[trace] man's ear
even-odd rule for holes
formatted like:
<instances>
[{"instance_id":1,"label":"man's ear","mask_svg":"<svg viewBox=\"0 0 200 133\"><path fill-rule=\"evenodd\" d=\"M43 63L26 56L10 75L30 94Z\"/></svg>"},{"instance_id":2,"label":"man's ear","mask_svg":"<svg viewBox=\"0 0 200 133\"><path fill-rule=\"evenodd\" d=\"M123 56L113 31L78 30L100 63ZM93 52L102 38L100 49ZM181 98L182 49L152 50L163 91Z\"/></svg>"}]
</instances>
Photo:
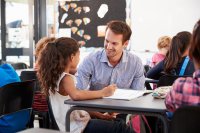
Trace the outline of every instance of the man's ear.
<instances>
[{"instance_id":1,"label":"man's ear","mask_svg":"<svg viewBox=\"0 0 200 133\"><path fill-rule=\"evenodd\" d=\"M128 40L124 42L123 47L126 48L128 46L129 40Z\"/></svg>"}]
</instances>

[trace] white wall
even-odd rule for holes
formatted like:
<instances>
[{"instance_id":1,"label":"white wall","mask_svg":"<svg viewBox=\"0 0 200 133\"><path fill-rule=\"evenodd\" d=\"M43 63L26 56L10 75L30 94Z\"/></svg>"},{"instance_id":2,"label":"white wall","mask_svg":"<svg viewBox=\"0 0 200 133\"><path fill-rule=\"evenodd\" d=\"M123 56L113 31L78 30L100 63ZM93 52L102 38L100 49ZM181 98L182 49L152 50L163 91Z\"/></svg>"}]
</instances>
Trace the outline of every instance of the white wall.
<instances>
[{"instance_id":1,"label":"white wall","mask_svg":"<svg viewBox=\"0 0 200 133\"><path fill-rule=\"evenodd\" d=\"M164 35L168 35L172 37L177 33L181 31L186 30L192 32L193 27L195 23L199 18L200 20L200 0L131 0L131 23L132 23L131 27L133 31L133 33L131 39L131 48L132 50L141 51L148 50L153 51L157 51L157 40L160 36Z\"/></svg>"}]
</instances>

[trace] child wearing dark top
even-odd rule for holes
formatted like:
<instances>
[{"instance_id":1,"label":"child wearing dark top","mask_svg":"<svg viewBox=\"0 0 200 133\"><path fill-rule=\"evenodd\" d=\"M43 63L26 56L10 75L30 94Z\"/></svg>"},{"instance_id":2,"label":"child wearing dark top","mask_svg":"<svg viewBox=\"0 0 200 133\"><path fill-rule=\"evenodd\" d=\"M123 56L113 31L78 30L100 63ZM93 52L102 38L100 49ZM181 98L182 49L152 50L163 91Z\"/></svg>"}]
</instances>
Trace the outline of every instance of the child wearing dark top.
<instances>
[{"instance_id":1,"label":"child wearing dark top","mask_svg":"<svg viewBox=\"0 0 200 133\"><path fill-rule=\"evenodd\" d=\"M192 76L192 75L194 71L194 66L193 62L189 59L187 63L183 63L189 58L187 57L188 53L189 45L191 37L191 33L186 31L182 31L184 32L180 32L175 36L172 39L170 47L165 59L159 63L150 70L147 73L147 77L150 78L154 79L158 79L164 74L175 75L179 75L183 65L184 64L186 65L183 74L185 76Z\"/></svg>"}]
</instances>

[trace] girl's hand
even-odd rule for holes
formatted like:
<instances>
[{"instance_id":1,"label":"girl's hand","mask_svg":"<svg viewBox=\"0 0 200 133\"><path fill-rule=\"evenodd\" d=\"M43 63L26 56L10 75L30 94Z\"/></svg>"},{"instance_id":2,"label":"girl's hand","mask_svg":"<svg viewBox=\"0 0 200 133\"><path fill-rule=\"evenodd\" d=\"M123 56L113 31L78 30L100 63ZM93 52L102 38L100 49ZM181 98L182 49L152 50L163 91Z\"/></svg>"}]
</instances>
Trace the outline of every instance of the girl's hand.
<instances>
[{"instance_id":1,"label":"girl's hand","mask_svg":"<svg viewBox=\"0 0 200 133\"><path fill-rule=\"evenodd\" d=\"M111 84L113 85L110 85L102 89L103 97L107 97L110 96L114 94L116 87L117 89L116 84Z\"/></svg>"}]
</instances>

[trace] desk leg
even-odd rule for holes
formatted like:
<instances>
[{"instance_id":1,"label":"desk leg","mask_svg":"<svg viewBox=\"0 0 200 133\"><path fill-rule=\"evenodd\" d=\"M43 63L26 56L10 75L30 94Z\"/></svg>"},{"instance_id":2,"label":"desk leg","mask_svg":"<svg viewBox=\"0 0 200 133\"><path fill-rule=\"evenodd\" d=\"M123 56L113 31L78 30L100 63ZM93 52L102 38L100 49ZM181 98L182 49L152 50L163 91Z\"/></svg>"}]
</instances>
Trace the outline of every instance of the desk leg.
<instances>
[{"instance_id":1,"label":"desk leg","mask_svg":"<svg viewBox=\"0 0 200 133\"><path fill-rule=\"evenodd\" d=\"M165 116L160 114L161 115L154 115L159 118L160 118L164 125L164 133L168 133L168 126L169 126L167 121L168 121L166 117Z\"/></svg>"},{"instance_id":2,"label":"desk leg","mask_svg":"<svg viewBox=\"0 0 200 133\"><path fill-rule=\"evenodd\" d=\"M67 112L65 122L66 132L70 132L70 115L73 110L75 110L73 107L73 105Z\"/></svg>"}]
</instances>

